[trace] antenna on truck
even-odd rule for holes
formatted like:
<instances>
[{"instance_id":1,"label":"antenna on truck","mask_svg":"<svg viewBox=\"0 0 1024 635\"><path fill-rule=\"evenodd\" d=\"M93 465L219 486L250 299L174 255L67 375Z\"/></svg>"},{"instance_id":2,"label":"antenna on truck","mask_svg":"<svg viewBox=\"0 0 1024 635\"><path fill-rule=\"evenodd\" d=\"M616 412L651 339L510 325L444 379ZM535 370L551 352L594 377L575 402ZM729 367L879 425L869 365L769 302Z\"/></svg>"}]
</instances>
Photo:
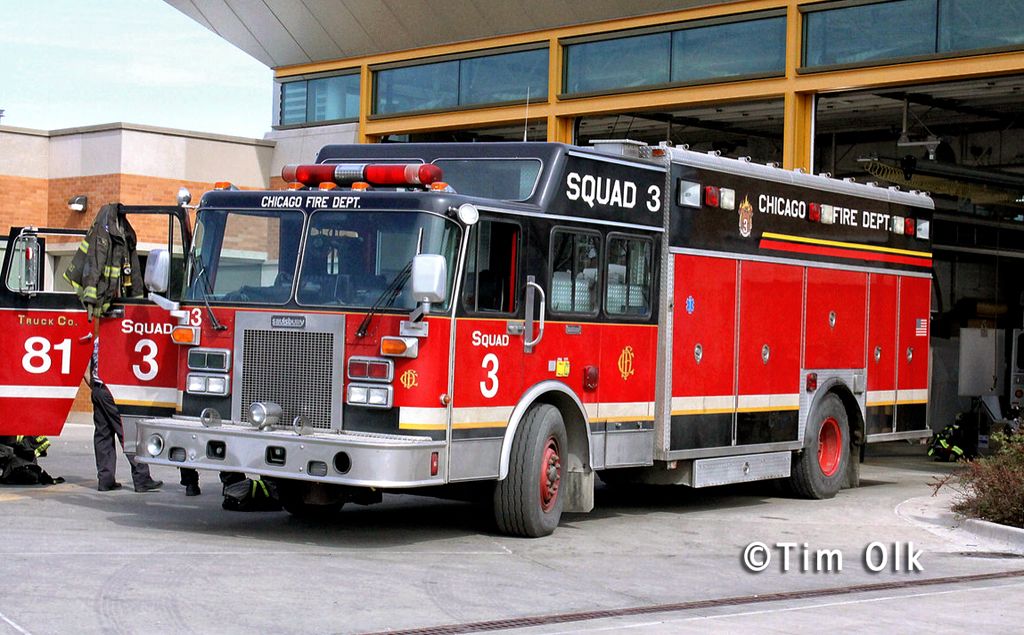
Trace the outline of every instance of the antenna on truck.
<instances>
[{"instance_id":1,"label":"antenna on truck","mask_svg":"<svg viewBox=\"0 0 1024 635\"><path fill-rule=\"evenodd\" d=\"M523 142L527 142L528 121L529 113L530 92L530 88L531 87L527 86L526 107L526 113L524 119L524 125Z\"/></svg>"}]
</instances>

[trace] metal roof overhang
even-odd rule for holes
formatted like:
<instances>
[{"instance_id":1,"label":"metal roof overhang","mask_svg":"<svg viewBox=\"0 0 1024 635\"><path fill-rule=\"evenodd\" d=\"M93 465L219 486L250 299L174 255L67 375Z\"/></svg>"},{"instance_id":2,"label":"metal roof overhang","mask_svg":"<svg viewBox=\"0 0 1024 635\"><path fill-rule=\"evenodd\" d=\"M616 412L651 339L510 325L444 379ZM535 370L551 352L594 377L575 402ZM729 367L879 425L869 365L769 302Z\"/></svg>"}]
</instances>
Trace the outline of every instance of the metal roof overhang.
<instances>
[{"instance_id":1,"label":"metal roof overhang","mask_svg":"<svg viewBox=\"0 0 1024 635\"><path fill-rule=\"evenodd\" d=\"M694 7L722 4L729 0L549 0L348 0L164 0L170 5L271 68L357 57L543 30L558 27L668 12Z\"/></svg>"}]
</instances>

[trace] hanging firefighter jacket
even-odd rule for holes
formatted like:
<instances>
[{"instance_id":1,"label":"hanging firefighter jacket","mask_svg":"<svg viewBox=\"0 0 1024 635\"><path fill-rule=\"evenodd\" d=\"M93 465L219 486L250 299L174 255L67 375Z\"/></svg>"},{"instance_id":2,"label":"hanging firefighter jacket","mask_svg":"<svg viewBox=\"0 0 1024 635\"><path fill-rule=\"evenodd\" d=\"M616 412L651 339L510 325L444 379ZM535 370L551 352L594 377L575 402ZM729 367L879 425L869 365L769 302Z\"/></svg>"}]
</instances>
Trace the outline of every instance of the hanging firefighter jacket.
<instances>
[{"instance_id":1,"label":"hanging firefighter jacket","mask_svg":"<svg viewBox=\"0 0 1024 635\"><path fill-rule=\"evenodd\" d=\"M64 278L73 288L86 309L90 320L101 315L108 310L113 300L119 297L141 296L144 291L136 248L137 240L135 232L122 212L120 204L112 203L103 206L64 274Z\"/></svg>"}]
</instances>

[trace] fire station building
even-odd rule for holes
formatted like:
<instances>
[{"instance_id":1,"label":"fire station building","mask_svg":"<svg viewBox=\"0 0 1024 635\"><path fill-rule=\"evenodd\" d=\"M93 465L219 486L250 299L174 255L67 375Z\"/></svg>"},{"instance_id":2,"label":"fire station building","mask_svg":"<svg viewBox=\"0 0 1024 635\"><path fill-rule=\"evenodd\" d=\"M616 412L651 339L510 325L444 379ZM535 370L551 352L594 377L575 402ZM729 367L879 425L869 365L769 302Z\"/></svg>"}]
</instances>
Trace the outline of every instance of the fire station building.
<instances>
[{"instance_id":1,"label":"fire station building","mask_svg":"<svg viewBox=\"0 0 1024 635\"><path fill-rule=\"evenodd\" d=\"M324 143L397 143L415 141L552 141L587 145L593 139L632 139L652 144L667 143L890 187L931 192L935 201L932 320L932 427L941 427L983 394L1010 397L1017 357L1013 330L1023 327L1024 280L1017 273L1024 257L1024 36L1023 0L652 0L643 2L570 0L483 2L475 0L326 0L319 2L166 0L172 6L275 70L274 116L262 141L119 124L49 132L0 128L0 219L9 224L82 225L88 218L67 211L67 198L80 194L100 205L108 199L132 203L170 203L179 184L200 191L221 180L245 187L277 186L282 164L311 160ZM988 352L962 359L961 330L997 329ZM973 375L987 372L986 388L966 387L963 375ZM31 195L13 187L14 179L30 184ZM15 153L33 157L34 163L5 159Z\"/></svg>"}]
</instances>

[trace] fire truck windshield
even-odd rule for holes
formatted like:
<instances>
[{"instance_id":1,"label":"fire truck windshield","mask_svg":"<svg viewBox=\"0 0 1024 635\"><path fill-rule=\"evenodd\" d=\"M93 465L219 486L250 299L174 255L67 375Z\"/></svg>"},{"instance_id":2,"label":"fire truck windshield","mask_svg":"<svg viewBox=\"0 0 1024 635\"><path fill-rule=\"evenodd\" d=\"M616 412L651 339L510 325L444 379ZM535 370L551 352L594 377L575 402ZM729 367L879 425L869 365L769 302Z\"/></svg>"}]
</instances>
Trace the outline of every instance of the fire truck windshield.
<instances>
[{"instance_id":1,"label":"fire truck windshield","mask_svg":"<svg viewBox=\"0 0 1024 635\"><path fill-rule=\"evenodd\" d=\"M450 297L461 230L457 224L441 216L424 212L366 211L321 211L313 214L308 226L298 286L297 301L304 305L338 305L360 307L372 307L417 253L444 255L449 264L448 297ZM403 288L388 305L398 309L412 309L415 305L408 288Z\"/></svg>"},{"instance_id":2,"label":"fire truck windshield","mask_svg":"<svg viewBox=\"0 0 1024 635\"><path fill-rule=\"evenodd\" d=\"M212 302L286 304L294 297L300 305L362 307L371 307L416 253L444 254L449 264L449 298L461 233L458 224L441 216L424 212L368 211L316 211L308 217L297 211L229 210L202 209L198 214L187 298ZM389 306L398 309L411 309L415 306L409 290L405 288Z\"/></svg>"},{"instance_id":3,"label":"fire truck windshield","mask_svg":"<svg viewBox=\"0 0 1024 635\"><path fill-rule=\"evenodd\" d=\"M304 217L298 211L237 211L203 209L198 214L189 275L188 299L231 302L284 304L290 299Z\"/></svg>"}]
</instances>

